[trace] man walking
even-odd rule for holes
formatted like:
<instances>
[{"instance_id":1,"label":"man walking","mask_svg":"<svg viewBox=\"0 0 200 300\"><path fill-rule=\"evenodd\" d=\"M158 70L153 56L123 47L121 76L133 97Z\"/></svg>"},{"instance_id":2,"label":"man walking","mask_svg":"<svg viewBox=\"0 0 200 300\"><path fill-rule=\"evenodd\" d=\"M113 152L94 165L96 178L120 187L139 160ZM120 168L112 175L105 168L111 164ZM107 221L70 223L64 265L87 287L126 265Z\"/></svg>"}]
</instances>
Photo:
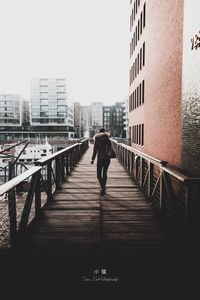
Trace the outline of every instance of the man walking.
<instances>
[{"instance_id":1,"label":"man walking","mask_svg":"<svg viewBox=\"0 0 200 300\"><path fill-rule=\"evenodd\" d=\"M97 154L97 177L101 187L101 194L103 195L105 194L107 178L107 172L110 162L110 157L107 155L106 150L108 143L110 143L109 136L111 135L107 132L106 132L104 128L101 128L98 133L94 136L94 142L93 153L91 162L93 165L96 156Z\"/></svg>"}]
</instances>

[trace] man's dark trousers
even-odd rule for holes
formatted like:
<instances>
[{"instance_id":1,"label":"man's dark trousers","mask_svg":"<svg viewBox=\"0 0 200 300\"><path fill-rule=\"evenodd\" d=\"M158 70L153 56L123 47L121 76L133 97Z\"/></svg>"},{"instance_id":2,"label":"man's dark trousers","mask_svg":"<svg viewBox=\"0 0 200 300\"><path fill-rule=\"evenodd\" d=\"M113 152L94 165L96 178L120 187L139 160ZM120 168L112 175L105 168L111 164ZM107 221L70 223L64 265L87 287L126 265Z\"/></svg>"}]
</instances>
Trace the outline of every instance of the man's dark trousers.
<instances>
[{"instance_id":1,"label":"man's dark trousers","mask_svg":"<svg viewBox=\"0 0 200 300\"><path fill-rule=\"evenodd\" d=\"M110 163L110 159L98 159L97 162L97 177L101 186L101 188L105 188L107 180L107 171Z\"/></svg>"}]
</instances>

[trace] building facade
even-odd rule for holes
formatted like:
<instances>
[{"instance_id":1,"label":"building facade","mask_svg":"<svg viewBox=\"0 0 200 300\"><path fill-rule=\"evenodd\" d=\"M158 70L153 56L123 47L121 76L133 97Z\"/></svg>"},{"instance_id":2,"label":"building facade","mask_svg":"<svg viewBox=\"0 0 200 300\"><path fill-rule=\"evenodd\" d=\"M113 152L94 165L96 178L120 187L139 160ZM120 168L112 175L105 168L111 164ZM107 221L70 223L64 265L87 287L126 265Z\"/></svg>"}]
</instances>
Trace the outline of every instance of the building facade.
<instances>
[{"instance_id":1,"label":"building facade","mask_svg":"<svg viewBox=\"0 0 200 300\"><path fill-rule=\"evenodd\" d=\"M0 97L0 140L8 140L9 136L9 132L13 130L18 130L21 128L22 122L22 115L21 98L19 95L7 94L1 94Z\"/></svg>"},{"instance_id":2,"label":"building facade","mask_svg":"<svg viewBox=\"0 0 200 300\"><path fill-rule=\"evenodd\" d=\"M95 131L96 133L102 126L103 128L103 103L101 102L93 102L91 105L91 125Z\"/></svg>"},{"instance_id":3,"label":"building facade","mask_svg":"<svg viewBox=\"0 0 200 300\"><path fill-rule=\"evenodd\" d=\"M126 136L124 120L125 107L124 102L115 102L115 104L110 106L104 106L103 109L103 126L106 130L110 132L111 136L115 138L126 138Z\"/></svg>"},{"instance_id":4,"label":"building facade","mask_svg":"<svg viewBox=\"0 0 200 300\"><path fill-rule=\"evenodd\" d=\"M6 94L2 94L1 96L0 94L0 126L3 127L13 127L21 126L22 122L22 115L21 104L21 100L19 95Z\"/></svg>"},{"instance_id":5,"label":"building facade","mask_svg":"<svg viewBox=\"0 0 200 300\"><path fill-rule=\"evenodd\" d=\"M34 130L60 131L64 131L69 133L73 132L74 122L74 112L73 105L68 102L66 92L66 80L62 78L43 78L39 79L31 79L31 110L30 121L32 126Z\"/></svg>"},{"instance_id":6,"label":"building facade","mask_svg":"<svg viewBox=\"0 0 200 300\"><path fill-rule=\"evenodd\" d=\"M26 127L30 128L30 101L26 100L23 100L22 103L22 126L25 127Z\"/></svg>"},{"instance_id":7,"label":"building facade","mask_svg":"<svg viewBox=\"0 0 200 300\"><path fill-rule=\"evenodd\" d=\"M80 138L81 134L80 133L80 121L81 107L80 102L74 102L74 137L76 138Z\"/></svg>"},{"instance_id":8,"label":"building facade","mask_svg":"<svg viewBox=\"0 0 200 300\"><path fill-rule=\"evenodd\" d=\"M90 107L88 106L81 106L80 113L80 137L85 138L89 138L90 136L90 129L91 125L90 127L91 122L90 113Z\"/></svg>"},{"instance_id":9,"label":"building facade","mask_svg":"<svg viewBox=\"0 0 200 300\"><path fill-rule=\"evenodd\" d=\"M123 123L125 134L125 138L128 139L129 139L129 127L128 112L128 99L125 99L123 103L124 110L123 111Z\"/></svg>"},{"instance_id":10,"label":"building facade","mask_svg":"<svg viewBox=\"0 0 200 300\"><path fill-rule=\"evenodd\" d=\"M196 52L191 50L191 39L199 31L198 22L198 1L194 0L177 0L161 1L157 0L133 1L130 1L130 61L129 116L129 128L131 140L131 145L135 148L155 157L161 160L167 161L169 166L176 168L185 172L199 175L199 169L196 165L200 152L199 138L197 142L197 135L199 131L199 98L200 94L198 80L200 76L199 61L200 63L200 53L197 48Z\"/></svg>"}]
</instances>

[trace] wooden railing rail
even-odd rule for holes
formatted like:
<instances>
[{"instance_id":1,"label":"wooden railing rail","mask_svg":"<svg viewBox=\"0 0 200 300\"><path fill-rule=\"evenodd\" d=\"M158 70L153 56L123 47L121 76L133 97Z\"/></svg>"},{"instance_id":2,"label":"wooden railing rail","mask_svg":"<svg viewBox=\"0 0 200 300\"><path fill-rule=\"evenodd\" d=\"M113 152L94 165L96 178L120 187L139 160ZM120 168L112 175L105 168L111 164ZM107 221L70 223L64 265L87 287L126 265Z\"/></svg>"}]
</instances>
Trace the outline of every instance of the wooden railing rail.
<instances>
[{"instance_id":1,"label":"wooden railing rail","mask_svg":"<svg viewBox=\"0 0 200 300\"><path fill-rule=\"evenodd\" d=\"M88 147L88 140L84 140L80 142L61 150L42 159L37 161L34 166L20 175L0 186L0 248L12 247L29 225L40 213L42 208L48 201L52 201L55 190L60 189L62 183L74 168L81 157Z\"/></svg>"},{"instance_id":2,"label":"wooden railing rail","mask_svg":"<svg viewBox=\"0 0 200 300\"><path fill-rule=\"evenodd\" d=\"M159 160L153 157L124 144L120 143L113 139L111 139L112 145L116 152L117 157L132 177L138 184L147 196L154 204L160 212L168 227L172 229L172 231L190 235L200 228L200 220L199 216L200 206L200 178L191 178L177 171L167 167L167 162Z\"/></svg>"}]
</instances>

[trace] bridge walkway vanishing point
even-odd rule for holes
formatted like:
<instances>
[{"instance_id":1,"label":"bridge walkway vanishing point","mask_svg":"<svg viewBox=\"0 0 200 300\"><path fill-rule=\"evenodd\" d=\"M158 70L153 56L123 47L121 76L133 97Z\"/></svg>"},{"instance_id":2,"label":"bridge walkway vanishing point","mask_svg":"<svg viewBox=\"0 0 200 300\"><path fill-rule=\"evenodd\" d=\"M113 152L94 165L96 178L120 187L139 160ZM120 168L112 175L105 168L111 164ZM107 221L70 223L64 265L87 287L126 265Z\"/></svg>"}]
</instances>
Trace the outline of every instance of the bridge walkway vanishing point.
<instances>
[{"instance_id":1,"label":"bridge walkway vanishing point","mask_svg":"<svg viewBox=\"0 0 200 300\"><path fill-rule=\"evenodd\" d=\"M48 277L54 286L56 281L67 289L72 285L85 287L110 285L116 288L129 288L140 293L152 291L153 294L164 285L165 293L174 283L172 277L177 278L174 267L175 262L180 273L183 257L179 255L178 251L168 237L165 228L162 224L159 213L153 205L146 197L117 159L112 159L108 172L107 190L105 195L101 196L98 182L96 176L96 160L94 165L90 164L93 145L90 146L78 164L63 184L61 189L55 192L53 201L47 203L40 217L28 229L24 238L14 250L13 261L15 270L24 269L25 274L29 274L33 270L37 270L37 276Z\"/></svg>"}]
</instances>

